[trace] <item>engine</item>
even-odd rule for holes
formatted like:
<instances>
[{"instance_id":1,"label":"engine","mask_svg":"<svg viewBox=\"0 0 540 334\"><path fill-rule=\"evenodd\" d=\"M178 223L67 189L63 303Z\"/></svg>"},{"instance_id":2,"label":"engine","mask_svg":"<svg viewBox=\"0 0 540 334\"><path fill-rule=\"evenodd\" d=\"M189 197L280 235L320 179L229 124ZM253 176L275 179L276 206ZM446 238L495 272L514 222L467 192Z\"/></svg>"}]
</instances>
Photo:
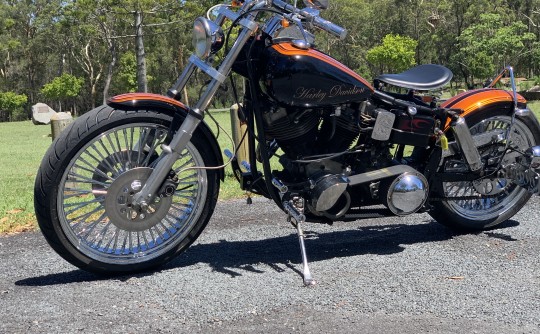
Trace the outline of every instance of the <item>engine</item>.
<instances>
[{"instance_id":1,"label":"engine","mask_svg":"<svg viewBox=\"0 0 540 334\"><path fill-rule=\"evenodd\" d=\"M347 176L366 171L377 166L389 165L391 161L388 152L388 145L379 143L381 149L375 149L367 135L361 134L374 124L375 119L372 115L372 109L368 112L358 104L342 106L334 109L298 109L270 108L264 114L264 123L266 135L269 140L274 140L284 153L280 160L285 170L279 173L279 178L289 184L300 184L298 192L303 194L308 200L308 209L312 213L334 219L345 214L351 206L352 200L350 195L347 191L348 185ZM355 153L342 154L352 148Z\"/></svg>"},{"instance_id":2,"label":"engine","mask_svg":"<svg viewBox=\"0 0 540 334\"><path fill-rule=\"evenodd\" d=\"M358 139L360 132L358 117L359 111L348 107L341 107L334 110L316 109L309 109L289 110L284 108L272 109L264 114L266 135L274 139L289 159L303 159L307 157L341 152L347 150Z\"/></svg>"},{"instance_id":3,"label":"engine","mask_svg":"<svg viewBox=\"0 0 540 334\"><path fill-rule=\"evenodd\" d=\"M390 152L391 141L378 141L370 138L378 113L388 111L373 107L367 103L343 106L331 109L299 109L269 108L264 114L264 125L268 140L275 141L285 154L279 159L285 170L275 173L281 181L289 185L296 185L291 190L307 199L307 209L311 214L335 220L343 216L353 206L381 203L388 207L395 215L406 215L416 212L424 205L428 191L428 184L424 177L410 166L399 167ZM358 180L357 175L376 174L380 169L384 169L380 176L357 183L350 180ZM352 189L354 186L354 195L349 194ZM389 169L396 170L390 173Z\"/></svg>"}]
</instances>

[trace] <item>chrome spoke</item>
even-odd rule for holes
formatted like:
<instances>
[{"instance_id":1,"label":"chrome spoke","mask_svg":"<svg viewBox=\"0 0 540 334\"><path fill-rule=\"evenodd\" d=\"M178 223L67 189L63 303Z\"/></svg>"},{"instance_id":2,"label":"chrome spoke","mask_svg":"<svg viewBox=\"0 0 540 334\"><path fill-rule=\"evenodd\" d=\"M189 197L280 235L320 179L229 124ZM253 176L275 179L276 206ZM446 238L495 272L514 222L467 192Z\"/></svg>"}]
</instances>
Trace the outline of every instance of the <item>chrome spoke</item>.
<instances>
[{"instance_id":1,"label":"chrome spoke","mask_svg":"<svg viewBox=\"0 0 540 334\"><path fill-rule=\"evenodd\" d=\"M130 217L127 212L111 214L114 207L120 212L123 204L122 193L125 186L145 175L161 153L161 146L168 132L168 128L157 124L145 123L126 125L111 129L88 143L75 155L62 179L60 186L62 190L58 196L58 207L61 218L61 225L71 243L76 246L92 259L112 264L126 264L142 262L165 253L177 245L192 229L202 212L207 189L207 180L206 171L196 167L204 167L203 157L193 144L189 143L172 169L178 173L178 188L172 196L151 204L152 212L146 215L139 211ZM161 215L152 220L151 215L157 212ZM190 168L194 168L186 173L180 171Z\"/></svg>"},{"instance_id":2,"label":"chrome spoke","mask_svg":"<svg viewBox=\"0 0 540 334\"><path fill-rule=\"evenodd\" d=\"M98 212L103 210L102 206L97 208L87 213L71 218L72 222L74 222L72 226L72 230L73 228L74 230L79 226L88 222L85 221L90 217Z\"/></svg>"},{"instance_id":3,"label":"chrome spoke","mask_svg":"<svg viewBox=\"0 0 540 334\"><path fill-rule=\"evenodd\" d=\"M479 198L473 199L452 200L447 203L455 212L469 219L488 219L491 217L496 217L513 205L524 193L522 189L514 185L508 183L508 180L496 178L491 180L483 181L489 184L481 183L479 187L472 182L467 181L463 182L447 182L443 184L446 197L466 197L475 196ZM521 121L517 121L511 134L507 133L507 137L522 151L533 145L534 138L529 129ZM471 128L471 134L477 134L497 130L509 130L510 126L511 118L507 116L495 116L477 124ZM499 146L495 144L490 147L480 149L480 153L485 156L496 159L504 153ZM482 198L482 191L493 191L485 189L498 189L496 195ZM452 163L446 163L444 167L451 168L458 165L462 162L452 160Z\"/></svg>"},{"instance_id":4,"label":"chrome spoke","mask_svg":"<svg viewBox=\"0 0 540 334\"><path fill-rule=\"evenodd\" d=\"M93 170L82 166L77 164L76 164L73 166L77 169L83 170L92 173L94 173L102 177L107 180L111 181L115 180L109 176L101 171L102 170L96 169L94 168Z\"/></svg>"},{"instance_id":5,"label":"chrome spoke","mask_svg":"<svg viewBox=\"0 0 540 334\"><path fill-rule=\"evenodd\" d=\"M64 208L67 208L80 205L83 207L92 204L99 203L103 203L105 199L104 197L98 197L100 198L96 198L93 200L88 201L84 202L79 202L68 204L64 204Z\"/></svg>"},{"instance_id":6,"label":"chrome spoke","mask_svg":"<svg viewBox=\"0 0 540 334\"><path fill-rule=\"evenodd\" d=\"M110 249L111 253L116 247L118 241L119 233L120 235L120 230L117 228L115 228L115 231L113 236L106 245L105 247L105 251L106 249L108 254ZM112 248L111 246L112 243Z\"/></svg>"},{"instance_id":7,"label":"chrome spoke","mask_svg":"<svg viewBox=\"0 0 540 334\"><path fill-rule=\"evenodd\" d=\"M69 181L80 183L86 183L91 184L100 185L106 188L107 188L111 185L106 183L98 181L95 180L87 177L85 177L77 173L71 172L68 175L74 178Z\"/></svg>"}]
</instances>

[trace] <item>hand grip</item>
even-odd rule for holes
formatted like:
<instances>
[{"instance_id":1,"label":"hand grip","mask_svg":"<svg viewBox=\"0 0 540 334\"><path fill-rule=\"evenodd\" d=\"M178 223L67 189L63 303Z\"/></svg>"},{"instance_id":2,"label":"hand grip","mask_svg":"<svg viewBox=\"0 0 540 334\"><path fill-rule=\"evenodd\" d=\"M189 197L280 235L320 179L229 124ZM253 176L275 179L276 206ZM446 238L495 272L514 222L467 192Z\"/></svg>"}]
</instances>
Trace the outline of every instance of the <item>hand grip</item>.
<instances>
[{"instance_id":1,"label":"hand grip","mask_svg":"<svg viewBox=\"0 0 540 334\"><path fill-rule=\"evenodd\" d=\"M281 0L273 0L272 3L275 7L279 8L287 12L301 15L309 21L315 26L343 40L347 34L347 30L329 21L324 19L317 15L314 15L307 10L300 10L293 6Z\"/></svg>"},{"instance_id":2,"label":"hand grip","mask_svg":"<svg viewBox=\"0 0 540 334\"><path fill-rule=\"evenodd\" d=\"M318 16L316 16L313 21L313 25L321 29L326 31L331 34L341 39L342 41L347 35L347 30L333 23Z\"/></svg>"}]
</instances>

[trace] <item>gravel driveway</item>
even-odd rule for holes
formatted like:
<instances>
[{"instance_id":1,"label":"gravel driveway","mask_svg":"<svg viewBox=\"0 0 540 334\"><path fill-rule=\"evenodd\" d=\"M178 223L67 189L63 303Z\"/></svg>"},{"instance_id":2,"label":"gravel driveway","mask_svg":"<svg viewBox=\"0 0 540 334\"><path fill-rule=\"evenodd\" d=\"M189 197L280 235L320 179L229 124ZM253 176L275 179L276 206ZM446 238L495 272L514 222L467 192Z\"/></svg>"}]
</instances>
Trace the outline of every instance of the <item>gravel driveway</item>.
<instances>
[{"instance_id":1,"label":"gravel driveway","mask_svg":"<svg viewBox=\"0 0 540 334\"><path fill-rule=\"evenodd\" d=\"M220 202L209 226L198 241L184 254L158 272L132 277L102 279L72 267L53 252L38 232L0 238L0 333L64 333L87 332L96 333L141 332L158 333L180 332L229 333L246 332L287 333L295 332L324 333L540 333L540 229L539 198L533 198L523 210L499 229L477 234L461 235L453 233L424 214L407 217L366 220L329 226L308 224L304 227L312 236L306 243L312 271L319 284L308 289L302 285L300 253L295 229L286 223L284 214L266 200L257 200L249 207L242 201Z\"/></svg>"}]
</instances>

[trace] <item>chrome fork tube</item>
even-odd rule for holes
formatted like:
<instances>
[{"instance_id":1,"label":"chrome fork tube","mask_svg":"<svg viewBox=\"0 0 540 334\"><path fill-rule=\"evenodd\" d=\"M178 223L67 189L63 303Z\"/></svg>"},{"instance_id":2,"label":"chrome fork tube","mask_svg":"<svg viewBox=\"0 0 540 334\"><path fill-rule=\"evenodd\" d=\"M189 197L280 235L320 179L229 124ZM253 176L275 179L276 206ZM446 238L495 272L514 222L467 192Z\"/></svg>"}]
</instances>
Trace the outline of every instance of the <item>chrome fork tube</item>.
<instances>
[{"instance_id":1,"label":"chrome fork tube","mask_svg":"<svg viewBox=\"0 0 540 334\"><path fill-rule=\"evenodd\" d=\"M235 43L222 63L220 67L193 110L187 115L180 128L172 138L170 145L162 145L163 152L159 161L140 192L134 196L133 204L143 207L151 203L156 196L157 192L173 166L190 140L197 127L204 117L204 112L219 88L229 74L233 64L241 50L258 26L252 19L255 16L250 16ZM191 61L173 88L173 90L182 89L195 69L196 64Z\"/></svg>"},{"instance_id":2,"label":"chrome fork tube","mask_svg":"<svg viewBox=\"0 0 540 334\"><path fill-rule=\"evenodd\" d=\"M169 173L169 172L174 164L180 157L182 150L186 147L199 123L202 120L192 115L188 115L177 132L172 139L170 145L166 145L164 144L161 146L163 151L162 155L163 157L157 164L140 192L133 197L133 204L143 207L151 203L157 194L159 188Z\"/></svg>"},{"instance_id":3,"label":"chrome fork tube","mask_svg":"<svg viewBox=\"0 0 540 334\"><path fill-rule=\"evenodd\" d=\"M195 63L189 62L178 79L169 90L168 89L167 95L172 98L177 99L178 96L180 91L181 90L186 86L189 79L196 69Z\"/></svg>"}]
</instances>

